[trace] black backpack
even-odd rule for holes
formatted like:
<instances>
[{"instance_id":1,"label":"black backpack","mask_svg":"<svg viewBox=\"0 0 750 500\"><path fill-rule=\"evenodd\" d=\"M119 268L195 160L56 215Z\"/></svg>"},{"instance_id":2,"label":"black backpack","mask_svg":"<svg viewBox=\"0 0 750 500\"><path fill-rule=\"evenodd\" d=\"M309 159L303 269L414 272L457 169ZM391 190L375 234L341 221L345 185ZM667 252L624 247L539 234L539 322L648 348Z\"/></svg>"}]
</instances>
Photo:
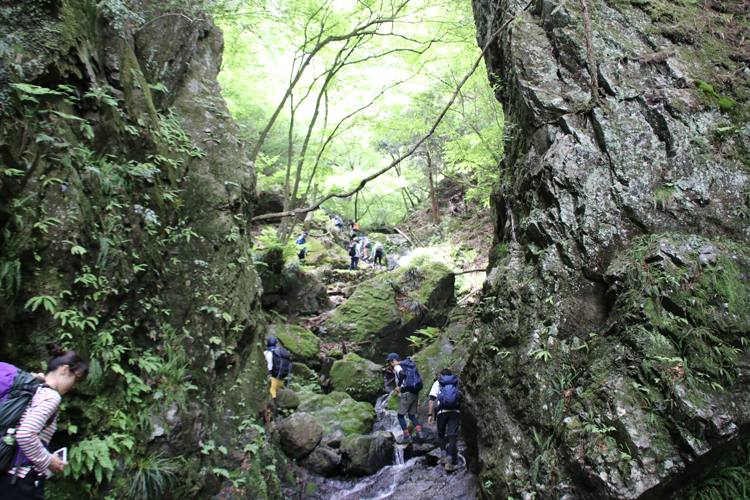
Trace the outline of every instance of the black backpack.
<instances>
[{"instance_id":1,"label":"black backpack","mask_svg":"<svg viewBox=\"0 0 750 500\"><path fill-rule=\"evenodd\" d=\"M405 375L405 377L401 385L402 391L407 392L418 393L423 387L423 383L418 371L416 364L412 360L406 359L400 365Z\"/></svg>"},{"instance_id":2,"label":"black backpack","mask_svg":"<svg viewBox=\"0 0 750 500\"><path fill-rule=\"evenodd\" d=\"M8 428L16 428L21 417L39 388L43 386L49 387L34 376L8 363L0 363L0 437L6 436ZM9 445L0 439L0 472L9 471L22 461L23 455L20 451L17 444ZM45 425L49 425L55 418L57 411L50 418Z\"/></svg>"},{"instance_id":3,"label":"black backpack","mask_svg":"<svg viewBox=\"0 0 750 500\"><path fill-rule=\"evenodd\" d=\"M272 367L271 374L274 378L281 379L285 378L291 373L292 369L291 355L290 351L282 347L277 347L272 350Z\"/></svg>"},{"instance_id":4,"label":"black backpack","mask_svg":"<svg viewBox=\"0 0 750 500\"><path fill-rule=\"evenodd\" d=\"M449 376L442 376L438 379L439 387L437 398L437 405L436 410L458 410L460 407L460 396L458 390L458 377L453 375Z\"/></svg>"},{"instance_id":5,"label":"black backpack","mask_svg":"<svg viewBox=\"0 0 750 500\"><path fill-rule=\"evenodd\" d=\"M350 245L349 249L349 253L348 251L350 257L355 257L356 255L356 245Z\"/></svg>"}]
</instances>

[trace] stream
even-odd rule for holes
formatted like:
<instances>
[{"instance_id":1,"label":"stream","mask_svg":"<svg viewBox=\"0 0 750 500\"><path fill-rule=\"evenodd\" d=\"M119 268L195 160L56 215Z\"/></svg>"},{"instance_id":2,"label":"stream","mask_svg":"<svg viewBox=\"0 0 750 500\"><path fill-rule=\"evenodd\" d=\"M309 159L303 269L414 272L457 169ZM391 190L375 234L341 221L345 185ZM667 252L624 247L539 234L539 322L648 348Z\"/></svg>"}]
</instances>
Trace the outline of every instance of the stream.
<instances>
[{"instance_id":1,"label":"stream","mask_svg":"<svg viewBox=\"0 0 750 500\"><path fill-rule=\"evenodd\" d=\"M408 445L397 444L394 448L393 465L386 466L373 475L361 477L347 476L327 479L319 476L308 475L305 479L306 499L325 500L382 500L407 497L411 500L432 499L443 500L475 500L478 485L476 476L467 470L464 455L465 443L459 439L459 460L462 467L454 472L446 472L444 467L438 464L439 452L435 442L416 443ZM379 398L375 406L377 416L372 431L391 431L397 438L402 433L395 411L386 410L390 394L385 394Z\"/></svg>"}]
</instances>

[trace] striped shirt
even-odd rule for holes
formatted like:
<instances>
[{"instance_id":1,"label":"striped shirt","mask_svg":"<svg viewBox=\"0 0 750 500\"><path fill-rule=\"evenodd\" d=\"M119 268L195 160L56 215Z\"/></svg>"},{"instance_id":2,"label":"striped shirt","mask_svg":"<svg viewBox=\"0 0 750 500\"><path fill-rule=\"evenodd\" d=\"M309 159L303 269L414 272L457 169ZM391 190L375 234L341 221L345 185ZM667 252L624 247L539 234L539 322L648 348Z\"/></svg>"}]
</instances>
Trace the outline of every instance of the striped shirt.
<instances>
[{"instance_id":1,"label":"striped shirt","mask_svg":"<svg viewBox=\"0 0 750 500\"><path fill-rule=\"evenodd\" d=\"M21 418L16 433L17 441L26 458L33 463L34 467L38 473L43 474L51 462L53 456L42 443L48 445L57 427L57 417L54 418L50 424L46 425L50 418L57 410L61 401L61 395L53 389L46 387L40 387ZM31 471L31 466L18 467L17 476L22 478Z\"/></svg>"}]
</instances>

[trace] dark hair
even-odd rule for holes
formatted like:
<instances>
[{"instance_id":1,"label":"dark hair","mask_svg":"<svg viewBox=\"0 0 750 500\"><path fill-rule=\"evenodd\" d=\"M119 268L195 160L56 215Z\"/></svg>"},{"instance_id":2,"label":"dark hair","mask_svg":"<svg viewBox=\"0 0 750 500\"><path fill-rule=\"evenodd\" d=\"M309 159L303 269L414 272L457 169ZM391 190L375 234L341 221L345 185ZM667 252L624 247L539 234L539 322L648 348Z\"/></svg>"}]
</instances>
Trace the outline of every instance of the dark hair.
<instances>
[{"instance_id":1,"label":"dark hair","mask_svg":"<svg viewBox=\"0 0 750 500\"><path fill-rule=\"evenodd\" d=\"M440 372L440 376L450 376L452 375L452 371L450 369L446 368L445 368Z\"/></svg>"},{"instance_id":2,"label":"dark hair","mask_svg":"<svg viewBox=\"0 0 750 500\"><path fill-rule=\"evenodd\" d=\"M65 365L69 366L69 370L76 376L79 381L85 379L88 374L88 366L81 355L72 350L64 350L52 342L47 342L46 347L49 352L50 357L48 362L47 373L53 372L58 368Z\"/></svg>"}]
</instances>

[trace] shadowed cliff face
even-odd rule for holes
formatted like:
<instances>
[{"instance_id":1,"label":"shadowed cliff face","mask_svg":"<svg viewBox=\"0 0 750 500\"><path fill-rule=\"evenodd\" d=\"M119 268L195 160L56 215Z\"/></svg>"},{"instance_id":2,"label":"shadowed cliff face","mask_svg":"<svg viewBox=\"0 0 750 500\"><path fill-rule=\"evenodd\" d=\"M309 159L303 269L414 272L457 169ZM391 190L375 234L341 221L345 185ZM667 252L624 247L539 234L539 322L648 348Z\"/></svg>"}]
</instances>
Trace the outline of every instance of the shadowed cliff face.
<instances>
[{"instance_id":1,"label":"shadowed cliff face","mask_svg":"<svg viewBox=\"0 0 750 500\"><path fill-rule=\"evenodd\" d=\"M591 79L581 1L541 2L501 1L493 21L493 2L473 1L480 47L510 16L518 16L487 51L486 63L499 100L503 103L508 131L505 162L509 176L494 194L495 244L510 244L510 251L496 260L486 282L484 304L474 327L474 346L462 378L474 417L463 424L476 430L475 463L487 498L586 498L675 498L711 475L744 449L750 416L747 383L750 314L747 302L750 179L746 163L749 142L745 104L748 93L747 49L741 39L748 28L743 17L722 13L722 34L707 26L719 21L718 7L729 13L745 7L733 1L720 7L708 3L588 1L599 102L591 103Z\"/></svg>"},{"instance_id":2,"label":"shadowed cliff face","mask_svg":"<svg viewBox=\"0 0 750 500\"><path fill-rule=\"evenodd\" d=\"M258 421L268 399L260 306L261 284L247 251L251 243L246 232L255 196L255 171L246 158L216 80L223 47L222 32L202 13L160 11L160 2L139 2L132 12L119 2L64 1L4 2L0 10L0 123L3 132L0 141L0 267L3 271L0 281L0 357L37 370L44 341L66 342L90 359L91 373L88 382L67 398L56 439L71 448L76 481L58 481L50 487L67 489L72 499L86 495L84 483L104 483L98 494L127 494L130 474L155 455L171 462L179 478L164 498L206 498L220 490L222 479L210 472L214 467L235 471L243 465L243 444L263 436L247 424ZM260 487L268 498L281 496L262 481L262 471L276 450L272 446L253 458L255 470L248 471L248 495ZM93 459L75 460L83 448Z\"/></svg>"}]
</instances>

